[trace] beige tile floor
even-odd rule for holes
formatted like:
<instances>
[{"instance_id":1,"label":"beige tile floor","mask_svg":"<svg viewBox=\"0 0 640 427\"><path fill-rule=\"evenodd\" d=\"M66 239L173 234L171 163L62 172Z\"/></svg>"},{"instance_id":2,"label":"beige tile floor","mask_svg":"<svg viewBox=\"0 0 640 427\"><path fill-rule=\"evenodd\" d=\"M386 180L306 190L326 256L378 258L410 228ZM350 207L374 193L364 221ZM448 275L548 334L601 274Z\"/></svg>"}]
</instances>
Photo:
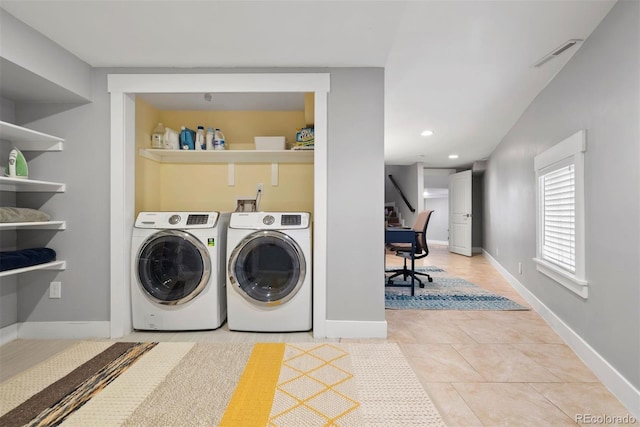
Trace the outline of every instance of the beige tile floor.
<instances>
[{"instance_id":1,"label":"beige tile floor","mask_svg":"<svg viewBox=\"0 0 640 427\"><path fill-rule=\"evenodd\" d=\"M449 426L553 426L576 425L576 415L583 414L620 416L629 415L629 411L617 400L535 311L441 311L387 310L388 339L398 343L425 388ZM432 245L430 256L420 261L419 265L433 265L447 270L444 274L463 278L490 291L509 298L525 306L529 306L488 261L482 254L470 258L449 253L445 247ZM398 258L387 254L387 265L400 264Z\"/></svg>"},{"instance_id":2,"label":"beige tile floor","mask_svg":"<svg viewBox=\"0 0 640 427\"><path fill-rule=\"evenodd\" d=\"M576 425L576 414L623 416L629 413L535 311L447 311L387 310L388 340L398 343L416 374L449 426L553 426ZM432 245L430 256L420 261L418 265L433 265L443 268L447 275L463 278L495 293L508 297L523 305L528 305L482 255L467 257L451 254L443 247ZM122 339L132 341L207 341L211 342L318 341L309 333L276 334L232 332L225 325L218 330L193 332L136 332ZM0 382L36 364L72 344L70 340L17 340L0 347ZM402 261L393 255L387 255L387 266L399 265Z\"/></svg>"}]
</instances>

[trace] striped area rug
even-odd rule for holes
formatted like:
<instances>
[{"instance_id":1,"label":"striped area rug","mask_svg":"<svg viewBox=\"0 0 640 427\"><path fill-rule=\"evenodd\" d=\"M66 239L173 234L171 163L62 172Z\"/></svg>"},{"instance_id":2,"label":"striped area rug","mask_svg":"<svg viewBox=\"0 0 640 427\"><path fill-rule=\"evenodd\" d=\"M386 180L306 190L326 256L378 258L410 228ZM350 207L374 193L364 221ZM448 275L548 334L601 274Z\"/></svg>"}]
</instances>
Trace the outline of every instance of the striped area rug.
<instances>
[{"instance_id":1,"label":"striped area rug","mask_svg":"<svg viewBox=\"0 0 640 427\"><path fill-rule=\"evenodd\" d=\"M395 343L256 343L168 343L81 342L42 363L0 384L0 425L5 426L225 426L229 427L278 426L444 426L443 421Z\"/></svg>"}]
</instances>

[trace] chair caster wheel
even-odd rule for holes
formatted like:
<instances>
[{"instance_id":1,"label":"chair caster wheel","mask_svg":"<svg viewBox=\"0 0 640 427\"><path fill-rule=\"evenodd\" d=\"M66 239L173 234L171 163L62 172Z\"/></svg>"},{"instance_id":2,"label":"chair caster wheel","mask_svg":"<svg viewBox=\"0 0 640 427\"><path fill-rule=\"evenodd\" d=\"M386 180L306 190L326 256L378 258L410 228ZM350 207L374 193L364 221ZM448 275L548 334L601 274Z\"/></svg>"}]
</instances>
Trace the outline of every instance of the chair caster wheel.
<instances>
[{"instance_id":1,"label":"chair caster wheel","mask_svg":"<svg viewBox=\"0 0 640 427\"><path fill-rule=\"evenodd\" d=\"M420 284L419 285L420 288L424 288L426 286L422 283Z\"/></svg>"},{"instance_id":2,"label":"chair caster wheel","mask_svg":"<svg viewBox=\"0 0 640 427\"><path fill-rule=\"evenodd\" d=\"M429 277L428 280L428 282L433 282L433 278Z\"/></svg>"}]
</instances>

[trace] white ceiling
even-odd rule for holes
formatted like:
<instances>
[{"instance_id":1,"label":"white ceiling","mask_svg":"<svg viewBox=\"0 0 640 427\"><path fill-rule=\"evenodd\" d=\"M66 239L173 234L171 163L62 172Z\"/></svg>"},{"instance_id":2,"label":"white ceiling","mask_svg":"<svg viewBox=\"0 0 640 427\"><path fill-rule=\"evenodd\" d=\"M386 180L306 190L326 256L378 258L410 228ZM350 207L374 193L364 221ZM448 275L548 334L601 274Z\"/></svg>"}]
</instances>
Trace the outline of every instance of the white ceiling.
<instances>
[{"instance_id":1,"label":"white ceiling","mask_svg":"<svg viewBox=\"0 0 640 427\"><path fill-rule=\"evenodd\" d=\"M534 63L569 39L586 39L614 4L616 0L384 1L331 1L327 0L263 1L158 1L50 0L46 1L0 0L1 7L94 67L385 67L385 161L390 164L424 163L428 167L459 167L487 157L531 102L578 49L578 45L539 68L531 67ZM436 133L426 138L419 135L423 129L431 129ZM459 154L458 160L449 160L448 154Z\"/></svg>"}]
</instances>

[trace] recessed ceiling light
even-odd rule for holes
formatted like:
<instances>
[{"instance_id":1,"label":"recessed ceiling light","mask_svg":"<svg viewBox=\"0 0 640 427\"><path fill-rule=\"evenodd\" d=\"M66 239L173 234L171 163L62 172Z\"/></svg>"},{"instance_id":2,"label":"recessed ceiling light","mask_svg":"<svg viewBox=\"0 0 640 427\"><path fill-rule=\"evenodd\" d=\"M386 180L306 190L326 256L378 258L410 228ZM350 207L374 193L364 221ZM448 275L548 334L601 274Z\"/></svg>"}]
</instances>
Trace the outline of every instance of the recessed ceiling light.
<instances>
[{"instance_id":1,"label":"recessed ceiling light","mask_svg":"<svg viewBox=\"0 0 640 427\"><path fill-rule=\"evenodd\" d=\"M451 159L457 159L459 156L456 154L452 154L448 156L450 160Z\"/></svg>"},{"instance_id":2,"label":"recessed ceiling light","mask_svg":"<svg viewBox=\"0 0 640 427\"><path fill-rule=\"evenodd\" d=\"M421 136L429 136L433 135L434 132L431 130L424 130L421 134Z\"/></svg>"}]
</instances>

